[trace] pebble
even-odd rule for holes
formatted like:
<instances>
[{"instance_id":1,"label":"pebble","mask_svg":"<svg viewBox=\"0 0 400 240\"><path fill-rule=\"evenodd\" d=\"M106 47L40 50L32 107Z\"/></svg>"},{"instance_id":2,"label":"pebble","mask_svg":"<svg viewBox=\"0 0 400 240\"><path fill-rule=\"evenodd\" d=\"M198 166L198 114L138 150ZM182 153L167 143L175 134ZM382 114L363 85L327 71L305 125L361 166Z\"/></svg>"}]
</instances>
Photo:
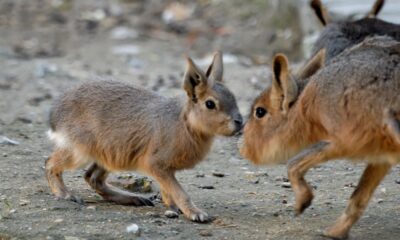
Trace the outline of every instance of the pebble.
<instances>
[{"instance_id":1,"label":"pebble","mask_svg":"<svg viewBox=\"0 0 400 240\"><path fill-rule=\"evenodd\" d=\"M159 218L160 216L160 214L153 212L149 211L148 213L147 211L145 215L149 217L155 218Z\"/></svg>"},{"instance_id":2,"label":"pebble","mask_svg":"<svg viewBox=\"0 0 400 240\"><path fill-rule=\"evenodd\" d=\"M220 177L221 178L225 176L225 174L221 172L213 172L212 175L216 177Z\"/></svg>"},{"instance_id":3,"label":"pebble","mask_svg":"<svg viewBox=\"0 0 400 240\"><path fill-rule=\"evenodd\" d=\"M60 219L57 219L53 222L57 223L60 223L64 221L63 219L59 218Z\"/></svg>"},{"instance_id":4,"label":"pebble","mask_svg":"<svg viewBox=\"0 0 400 240\"><path fill-rule=\"evenodd\" d=\"M208 237L212 236L212 232L208 230L201 230L199 233L199 235L204 237Z\"/></svg>"},{"instance_id":5,"label":"pebble","mask_svg":"<svg viewBox=\"0 0 400 240\"><path fill-rule=\"evenodd\" d=\"M198 174L197 173L195 177L200 178L206 177L205 176L205 174L201 173Z\"/></svg>"},{"instance_id":6,"label":"pebble","mask_svg":"<svg viewBox=\"0 0 400 240\"><path fill-rule=\"evenodd\" d=\"M215 189L215 187L211 185L202 185L204 186L199 186L199 188L204 189Z\"/></svg>"},{"instance_id":7,"label":"pebble","mask_svg":"<svg viewBox=\"0 0 400 240\"><path fill-rule=\"evenodd\" d=\"M180 215L176 212L171 210L166 210L164 214L167 218L178 218L179 216Z\"/></svg>"},{"instance_id":8,"label":"pebble","mask_svg":"<svg viewBox=\"0 0 400 240\"><path fill-rule=\"evenodd\" d=\"M22 199L21 201L20 199L19 205L21 206L25 206L29 204L31 202L28 200Z\"/></svg>"},{"instance_id":9,"label":"pebble","mask_svg":"<svg viewBox=\"0 0 400 240\"><path fill-rule=\"evenodd\" d=\"M289 179L285 177L279 176L275 178L275 181L289 182Z\"/></svg>"},{"instance_id":10,"label":"pebble","mask_svg":"<svg viewBox=\"0 0 400 240\"><path fill-rule=\"evenodd\" d=\"M140 229L138 225L136 224L132 224L128 226L127 226L126 230L128 233L132 233L138 235L140 235Z\"/></svg>"},{"instance_id":11,"label":"pebble","mask_svg":"<svg viewBox=\"0 0 400 240\"><path fill-rule=\"evenodd\" d=\"M96 210L96 206L92 205L87 207L88 210L92 210L95 211Z\"/></svg>"},{"instance_id":12,"label":"pebble","mask_svg":"<svg viewBox=\"0 0 400 240\"><path fill-rule=\"evenodd\" d=\"M139 34L134 30L123 26L120 26L115 28L111 31L110 35L112 39L119 40L132 39L137 38Z\"/></svg>"},{"instance_id":13,"label":"pebble","mask_svg":"<svg viewBox=\"0 0 400 240\"><path fill-rule=\"evenodd\" d=\"M19 145L19 142L14 140L12 140L5 136L1 136L0 134L0 144L7 145Z\"/></svg>"},{"instance_id":14,"label":"pebble","mask_svg":"<svg viewBox=\"0 0 400 240\"><path fill-rule=\"evenodd\" d=\"M395 182L396 184L400 184L400 179L396 179Z\"/></svg>"},{"instance_id":15,"label":"pebble","mask_svg":"<svg viewBox=\"0 0 400 240\"><path fill-rule=\"evenodd\" d=\"M120 45L118 46L114 46L111 51L112 51L113 54L118 55L135 55L139 53L140 51L139 47L135 45Z\"/></svg>"},{"instance_id":16,"label":"pebble","mask_svg":"<svg viewBox=\"0 0 400 240\"><path fill-rule=\"evenodd\" d=\"M291 188L291 186L290 182L283 182L281 185L281 187L286 188Z\"/></svg>"}]
</instances>

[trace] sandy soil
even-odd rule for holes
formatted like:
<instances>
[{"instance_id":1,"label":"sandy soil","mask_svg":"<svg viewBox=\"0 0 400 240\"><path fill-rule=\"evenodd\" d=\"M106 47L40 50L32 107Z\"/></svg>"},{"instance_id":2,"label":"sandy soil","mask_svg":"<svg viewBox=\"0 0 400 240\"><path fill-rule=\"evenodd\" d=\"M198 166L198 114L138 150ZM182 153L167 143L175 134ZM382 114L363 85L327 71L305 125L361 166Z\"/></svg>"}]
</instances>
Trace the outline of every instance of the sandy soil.
<instances>
[{"instance_id":1,"label":"sandy soil","mask_svg":"<svg viewBox=\"0 0 400 240\"><path fill-rule=\"evenodd\" d=\"M64 46L61 53L51 57L35 54L22 56L14 47L21 39L21 33L29 33L29 29L15 33L15 29L3 25L0 29L0 134L18 142L18 145L0 144L0 239L207 239L323 239L320 235L343 211L363 169L364 165L356 165L343 161L332 162L311 170L306 177L315 188L316 197L312 206L301 217L294 217L293 205L295 196L285 182L286 171L285 166L267 167L255 167L239 155L236 148L237 138L217 138L211 152L204 161L193 169L179 173L178 178L195 203L216 219L210 224L199 224L191 222L182 217L171 219L164 216L165 207L158 201L154 207L136 207L121 206L104 201L87 185L82 177L85 170L65 173L66 185L86 201L86 206L71 202L55 200L48 187L44 174L44 161L51 152L52 147L45 134L48 128L47 115L52 101L66 89L87 81L113 79L139 85L169 96L185 93L180 89L183 70L186 39L179 37L158 38L144 35L128 40L111 40L109 30L77 37ZM351 231L352 239L400 239L400 230L398 222L400 214L399 198L400 168L396 166L378 188L364 215ZM268 83L269 71L267 66L249 63L248 58L237 55L228 55L225 67L225 83L236 95L242 114L246 115L252 100ZM115 54L115 46L131 44L138 50L136 54ZM207 54L194 51L188 51L200 63L207 62ZM136 223L140 229L140 234L127 233L126 227ZM214 177L213 172L225 173L223 177ZM149 196L157 194L155 189ZM204 186L214 186L205 190Z\"/></svg>"}]
</instances>

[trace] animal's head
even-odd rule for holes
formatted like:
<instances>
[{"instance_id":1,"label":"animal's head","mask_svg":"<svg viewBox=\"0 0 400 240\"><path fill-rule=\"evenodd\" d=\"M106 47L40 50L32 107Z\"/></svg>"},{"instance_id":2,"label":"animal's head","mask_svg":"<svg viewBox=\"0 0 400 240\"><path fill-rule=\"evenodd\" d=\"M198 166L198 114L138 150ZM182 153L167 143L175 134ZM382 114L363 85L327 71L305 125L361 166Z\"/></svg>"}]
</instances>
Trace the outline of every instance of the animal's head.
<instances>
[{"instance_id":1,"label":"animal's head","mask_svg":"<svg viewBox=\"0 0 400 240\"><path fill-rule=\"evenodd\" d=\"M184 82L183 87L187 93L188 98L188 103L186 107L187 119L192 127L202 133L210 135L220 135L229 136L234 134L241 130L243 122L242 117L238 109L235 98L231 91L226 87L224 85L222 81L223 77L223 64L222 53L216 52L211 64L205 72L198 68L190 58L187 59L187 69L184 76Z\"/></svg>"},{"instance_id":2,"label":"animal's head","mask_svg":"<svg viewBox=\"0 0 400 240\"><path fill-rule=\"evenodd\" d=\"M274 57L273 61L271 85L264 90L253 102L248 120L245 125L242 145L240 147L241 154L246 158L257 164L273 164L285 162L291 157L300 146L294 146L297 144L302 144L293 140L299 132L293 132L293 125L299 113L297 106L301 89L300 85L304 84L304 80L308 78L321 68L324 61L325 50L321 50L318 54L305 65L296 76L292 75L289 71L289 64L285 55L279 54Z\"/></svg>"}]
</instances>

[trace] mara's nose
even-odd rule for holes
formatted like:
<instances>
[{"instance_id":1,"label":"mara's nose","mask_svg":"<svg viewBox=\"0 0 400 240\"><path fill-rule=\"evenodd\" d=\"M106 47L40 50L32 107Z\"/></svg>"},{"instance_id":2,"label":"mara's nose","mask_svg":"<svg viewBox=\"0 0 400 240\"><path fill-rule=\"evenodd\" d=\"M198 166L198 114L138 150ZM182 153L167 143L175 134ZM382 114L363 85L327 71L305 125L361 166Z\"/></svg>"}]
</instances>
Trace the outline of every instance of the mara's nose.
<instances>
[{"instance_id":1,"label":"mara's nose","mask_svg":"<svg viewBox=\"0 0 400 240\"><path fill-rule=\"evenodd\" d=\"M236 126L237 131L239 131L243 126L243 119L241 115L239 114L235 116L234 121L234 122Z\"/></svg>"},{"instance_id":2,"label":"mara's nose","mask_svg":"<svg viewBox=\"0 0 400 240\"><path fill-rule=\"evenodd\" d=\"M241 120L243 119L235 119L234 121L236 125L242 126L243 121Z\"/></svg>"}]
</instances>

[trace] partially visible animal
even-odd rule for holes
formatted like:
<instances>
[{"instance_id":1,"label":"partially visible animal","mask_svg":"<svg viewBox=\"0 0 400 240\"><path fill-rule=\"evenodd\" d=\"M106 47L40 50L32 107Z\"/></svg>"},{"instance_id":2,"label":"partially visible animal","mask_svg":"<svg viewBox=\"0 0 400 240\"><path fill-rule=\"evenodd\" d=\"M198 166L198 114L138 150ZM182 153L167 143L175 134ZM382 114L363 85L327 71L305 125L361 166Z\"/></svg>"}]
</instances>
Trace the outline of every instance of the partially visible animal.
<instances>
[{"instance_id":1,"label":"partially visible animal","mask_svg":"<svg viewBox=\"0 0 400 240\"><path fill-rule=\"evenodd\" d=\"M238 109L234 95L223 83L223 68L222 53L216 52L212 63L206 72L198 68L190 58L187 59L187 69L185 74L183 87L188 95L184 102L176 98L166 98L150 91L114 81L103 81L87 83L65 93L51 108L49 137L55 144L54 151L45 164L47 180L56 198L82 202L80 198L72 194L65 186L62 177L63 171L91 165L85 174L85 180L104 199L121 204L139 206L153 204L150 200L132 193L118 189L108 184L106 180L109 173L115 171L127 171L136 170L151 176L160 184L162 199L166 205L176 211L181 211L188 219L198 222L206 222L210 219L208 214L194 205L175 177L175 173L180 170L192 168L206 156L216 135L232 136L242 128L242 117Z\"/></svg>"},{"instance_id":2,"label":"partially visible animal","mask_svg":"<svg viewBox=\"0 0 400 240\"><path fill-rule=\"evenodd\" d=\"M384 0L376 0L373 6L369 12L364 18L357 20L350 20L332 21L328 12L321 2L320 0L312 0L309 4L324 27L315 43L314 43L311 56L313 56L318 53L322 49L326 49L325 61L329 61L344 50L357 44L363 41L365 38L373 36L390 36L400 42L400 25L387 22L376 17L378 15L384 4Z\"/></svg>"},{"instance_id":3,"label":"partially visible animal","mask_svg":"<svg viewBox=\"0 0 400 240\"><path fill-rule=\"evenodd\" d=\"M273 76L271 86L265 89L254 101L249 118L245 125L243 143L240 150L242 155L257 164L267 164L288 163L288 176L296 198L295 210L299 215L311 204L314 195L304 176L310 168L331 160L342 159L365 162L367 166L354 192L344 213L325 234L336 239L346 238L353 224L360 218L376 188L394 164L400 164L400 42L386 36L379 36L366 39L359 44L345 50L321 68L325 53L324 49L320 50L306 65L302 72L295 75L291 74L287 57L279 53L273 60Z\"/></svg>"}]
</instances>

